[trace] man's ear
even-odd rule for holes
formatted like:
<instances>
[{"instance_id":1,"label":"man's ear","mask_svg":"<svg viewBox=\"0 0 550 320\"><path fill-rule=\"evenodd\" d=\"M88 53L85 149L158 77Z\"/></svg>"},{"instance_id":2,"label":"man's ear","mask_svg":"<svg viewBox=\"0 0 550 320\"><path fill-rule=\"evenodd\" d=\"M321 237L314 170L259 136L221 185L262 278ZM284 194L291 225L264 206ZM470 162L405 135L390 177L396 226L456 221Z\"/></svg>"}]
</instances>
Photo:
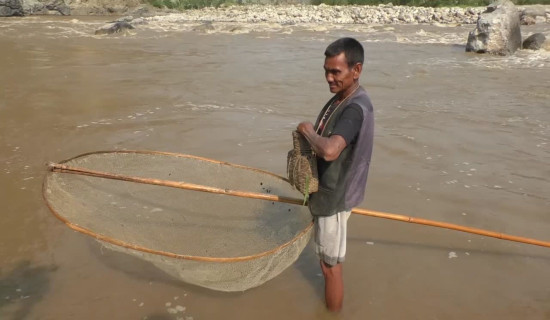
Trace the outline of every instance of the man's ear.
<instances>
[{"instance_id":1,"label":"man's ear","mask_svg":"<svg viewBox=\"0 0 550 320\"><path fill-rule=\"evenodd\" d=\"M358 64L355 64L352 70L353 71L353 75L355 80L359 79L359 77L362 71L362 64L360 63L356 63Z\"/></svg>"}]
</instances>

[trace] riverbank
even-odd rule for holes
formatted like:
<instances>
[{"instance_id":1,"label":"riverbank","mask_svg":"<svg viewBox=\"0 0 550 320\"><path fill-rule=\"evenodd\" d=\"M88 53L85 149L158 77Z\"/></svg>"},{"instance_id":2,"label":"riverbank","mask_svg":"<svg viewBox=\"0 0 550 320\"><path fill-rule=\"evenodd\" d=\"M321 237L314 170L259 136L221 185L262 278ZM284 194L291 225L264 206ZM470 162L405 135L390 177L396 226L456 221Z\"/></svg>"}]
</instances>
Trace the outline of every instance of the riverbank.
<instances>
[{"instance_id":1,"label":"riverbank","mask_svg":"<svg viewBox=\"0 0 550 320\"><path fill-rule=\"evenodd\" d=\"M172 23L203 22L203 29L213 28L212 23L261 24L275 24L285 26L313 24L318 25L377 25L418 24L463 25L476 24L479 15L487 8L483 7L460 8L456 7L434 8L385 5L371 6L331 6L320 4L322 5L267 5L225 6L218 8L211 7L181 11L159 11L150 16L140 17L132 14L122 19L135 25L151 22ZM518 11L522 17L522 24L550 24L550 6L529 6L527 7L518 7Z\"/></svg>"},{"instance_id":2,"label":"riverbank","mask_svg":"<svg viewBox=\"0 0 550 320\"><path fill-rule=\"evenodd\" d=\"M170 15L159 19L195 21L210 21L215 22L278 23L284 25L310 23L322 24L326 23L335 24L398 24L421 23L468 24L474 24L477 20L478 14L483 11L484 7L470 8L433 8L385 5L373 6L330 6L321 4L317 6L311 5L284 5L280 6L266 5L231 6L219 8L206 8L195 10L188 10L182 13Z\"/></svg>"},{"instance_id":3,"label":"riverbank","mask_svg":"<svg viewBox=\"0 0 550 320\"><path fill-rule=\"evenodd\" d=\"M292 24L314 23L323 24L417 24L475 24L479 14L484 11L486 7L428 7L396 6L391 4L369 5L351 5L339 6L300 4L284 4L280 5L262 4L231 5L223 4L217 7L209 7L181 11L164 7L158 8L139 0L110 1L106 0L59 0L53 1L33 0L0 0L0 8L8 9L8 5L2 7L2 1L7 1L9 8L14 15L69 15L73 16L104 15L133 16L132 18L144 18L159 16L170 16L169 20L185 21L253 23L263 22L267 23ZM550 5L517 6L519 14L528 18L525 24L544 23L550 22Z\"/></svg>"}]
</instances>

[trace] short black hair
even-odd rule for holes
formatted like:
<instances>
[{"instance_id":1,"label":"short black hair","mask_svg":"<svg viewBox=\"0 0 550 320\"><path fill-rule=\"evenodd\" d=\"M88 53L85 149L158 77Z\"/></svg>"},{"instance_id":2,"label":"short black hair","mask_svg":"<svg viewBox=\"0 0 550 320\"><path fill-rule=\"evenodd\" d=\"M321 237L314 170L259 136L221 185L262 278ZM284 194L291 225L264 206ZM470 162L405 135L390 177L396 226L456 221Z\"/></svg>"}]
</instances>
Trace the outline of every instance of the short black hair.
<instances>
[{"instance_id":1,"label":"short black hair","mask_svg":"<svg viewBox=\"0 0 550 320\"><path fill-rule=\"evenodd\" d=\"M363 47L356 39L348 37L344 37L337 40L330 44L326 49L324 54L326 58L330 58L338 55L344 52L349 68L351 68L358 63L363 64L364 60L364 51Z\"/></svg>"}]
</instances>

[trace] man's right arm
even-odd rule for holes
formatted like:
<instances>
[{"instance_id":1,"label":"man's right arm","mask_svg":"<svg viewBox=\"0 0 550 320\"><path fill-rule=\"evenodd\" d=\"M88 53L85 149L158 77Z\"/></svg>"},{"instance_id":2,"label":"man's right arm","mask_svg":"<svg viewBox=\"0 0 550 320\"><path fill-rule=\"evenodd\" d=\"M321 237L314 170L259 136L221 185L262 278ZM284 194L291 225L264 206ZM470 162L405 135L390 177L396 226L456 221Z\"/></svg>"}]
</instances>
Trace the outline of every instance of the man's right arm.
<instances>
[{"instance_id":1,"label":"man's right arm","mask_svg":"<svg viewBox=\"0 0 550 320\"><path fill-rule=\"evenodd\" d=\"M345 139L340 135L335 134L328 137L323 137L317 134L311 122L303 122L298 125L297 130L300 133L306 138L312 147L313 151L320 157L327 161L333 161L337 159L342 151L347 145Z\"/></svg>"}]
</instances>

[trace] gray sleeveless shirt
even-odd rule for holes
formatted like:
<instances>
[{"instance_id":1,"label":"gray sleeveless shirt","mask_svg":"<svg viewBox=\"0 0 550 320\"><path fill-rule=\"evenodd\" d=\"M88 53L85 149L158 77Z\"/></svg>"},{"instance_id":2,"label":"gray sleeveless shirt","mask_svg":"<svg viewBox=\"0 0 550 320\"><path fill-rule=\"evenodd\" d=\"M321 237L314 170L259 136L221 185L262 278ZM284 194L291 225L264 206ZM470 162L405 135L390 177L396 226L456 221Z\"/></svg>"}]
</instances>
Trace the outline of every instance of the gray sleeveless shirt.
<instances>
[{"instance_id":1,"label":"gray sleeveless shirt","mask_svg":"<svg viewBox=\"0 0 550 320\"><path fill-rule=\"evenodd\" d=\"M329 137L332 133L346 107L353 104L357 105L361 108L363 115L361 127L357 137L353 142L346 146L337 159L330 162L318 157L319 191L310 195L309 206L312 216L329 216L345 210L350 210L361 203L364 199L366 184L373 146L374 125L373 106L365 90L360 86L332 115L324 127L322 137ZM334 97L323 108L317 120L316 128L322 117L334 100Z\"/></svg>"}]
</instances>

